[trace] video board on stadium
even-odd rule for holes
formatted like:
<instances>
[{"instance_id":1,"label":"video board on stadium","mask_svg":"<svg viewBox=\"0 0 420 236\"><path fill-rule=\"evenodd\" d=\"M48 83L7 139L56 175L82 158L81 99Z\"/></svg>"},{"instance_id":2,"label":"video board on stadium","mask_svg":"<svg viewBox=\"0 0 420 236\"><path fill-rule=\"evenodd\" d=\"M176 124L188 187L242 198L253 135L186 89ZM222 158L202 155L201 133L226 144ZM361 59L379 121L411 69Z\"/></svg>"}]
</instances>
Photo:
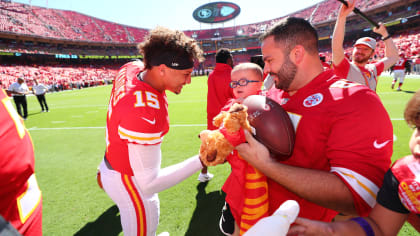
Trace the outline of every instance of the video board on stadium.
<instances>
[{"instance_id":1,"label":"video board on stadium","mask_svg":"<svg viewBox=\"0 0 420 236\"><path fill-rule=\"evenodd\" d=\"M195 9L193 13L193 18L198 21L204 23L219 23L231 20L238 16L241 10L237 4L230 2L213 2L211 3L205 4Z\"/></svg>"}]
</instances>

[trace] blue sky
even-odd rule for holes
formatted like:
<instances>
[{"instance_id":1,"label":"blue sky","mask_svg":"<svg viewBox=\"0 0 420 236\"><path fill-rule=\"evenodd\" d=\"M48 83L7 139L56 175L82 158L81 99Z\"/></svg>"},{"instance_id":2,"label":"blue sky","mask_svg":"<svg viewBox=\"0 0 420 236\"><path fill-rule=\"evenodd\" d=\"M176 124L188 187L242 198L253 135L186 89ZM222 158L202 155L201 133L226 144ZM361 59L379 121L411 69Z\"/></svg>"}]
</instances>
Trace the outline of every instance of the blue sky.
<instances>
[{"instance_id":1,"label":"blue sky","mask_svg":"<svg viewBox=\"0 0 420 236\"><path fill-rule=\"evenodd\" d=\"M153 28L158 25L174 29L185 30L205 29L223 27L227 27L259 22L276 18L286 15L313 5L322 0L293 0L289 1L269 0L260 1L256 0L226 0L235 3L241 7L241 13L236 19L222 24L216 24L212 25L200 23L194 20L192 16L194 9L204 4L216 1L202 0L13 0L11 1L39 6L53 8L58 9L71 10L110 21L132 26L147 28Z\"/></svg>"}]
</instances>

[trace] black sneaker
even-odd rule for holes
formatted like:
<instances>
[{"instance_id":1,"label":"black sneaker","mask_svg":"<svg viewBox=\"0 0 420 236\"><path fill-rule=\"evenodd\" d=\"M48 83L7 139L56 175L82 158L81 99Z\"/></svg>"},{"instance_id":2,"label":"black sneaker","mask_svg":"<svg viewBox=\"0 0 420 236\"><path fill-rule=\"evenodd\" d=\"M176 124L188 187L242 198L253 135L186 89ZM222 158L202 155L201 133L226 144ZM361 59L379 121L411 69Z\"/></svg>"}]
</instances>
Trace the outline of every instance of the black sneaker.
<instances>
[{"instance_id":1,"label":"black sneaker","mask_svg":"<svg viewBox=\"0 0 420 236\"><path fill-rule=\"evenodd\" d=\"M225 204L223 208L222 209L222 213L219 224L219 227L222 233L228 236L232 235L234 232L235 225L235 221L233 216L230 210L229 204L225 202Z\"/></svg>"}]
</instances>

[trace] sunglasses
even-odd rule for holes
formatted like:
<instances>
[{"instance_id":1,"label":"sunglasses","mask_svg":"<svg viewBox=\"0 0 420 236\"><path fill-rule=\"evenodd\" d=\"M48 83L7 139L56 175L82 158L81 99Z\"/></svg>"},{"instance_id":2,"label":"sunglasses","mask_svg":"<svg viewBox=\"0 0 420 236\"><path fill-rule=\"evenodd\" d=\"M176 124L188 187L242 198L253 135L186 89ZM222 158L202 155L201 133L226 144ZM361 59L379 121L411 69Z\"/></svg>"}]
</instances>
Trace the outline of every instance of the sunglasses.
<instances>
[{"instance_id":1,"label":"sunglasses","mask_svg":"<svg viewBox=\"0 0 420 236\"><path fill-rule=\"evenodd\" d=\"M236 88L238 86L245 86L249 83L256 82L260 82L262 81L250 80L245 79L247 78L242 78L237 81L231 81L229 84L230 87L232 88Z\"/></svg>"}]
</instances>

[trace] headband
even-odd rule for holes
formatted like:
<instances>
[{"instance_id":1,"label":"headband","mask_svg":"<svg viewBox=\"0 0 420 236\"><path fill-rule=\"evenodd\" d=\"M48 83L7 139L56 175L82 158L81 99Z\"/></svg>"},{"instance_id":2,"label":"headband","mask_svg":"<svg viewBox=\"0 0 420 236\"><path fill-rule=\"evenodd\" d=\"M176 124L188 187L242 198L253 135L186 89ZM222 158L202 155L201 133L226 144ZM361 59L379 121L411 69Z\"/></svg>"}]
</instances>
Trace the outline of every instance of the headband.
<instances>
[{"instance_id":1,"label":"headband","mask_svg":"<svg viewBox=\"0 0 420 236\"><path fill-rule=\"evenodd\" d=\"M187 52L179 53L168 51L157 55L150 60L150 65L153 66L157 66L163 64L164 64L168 67L173 69L180 70L188 69L192 68L194 64Z\"/></svg>"}]
</instances>

